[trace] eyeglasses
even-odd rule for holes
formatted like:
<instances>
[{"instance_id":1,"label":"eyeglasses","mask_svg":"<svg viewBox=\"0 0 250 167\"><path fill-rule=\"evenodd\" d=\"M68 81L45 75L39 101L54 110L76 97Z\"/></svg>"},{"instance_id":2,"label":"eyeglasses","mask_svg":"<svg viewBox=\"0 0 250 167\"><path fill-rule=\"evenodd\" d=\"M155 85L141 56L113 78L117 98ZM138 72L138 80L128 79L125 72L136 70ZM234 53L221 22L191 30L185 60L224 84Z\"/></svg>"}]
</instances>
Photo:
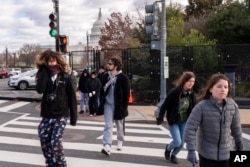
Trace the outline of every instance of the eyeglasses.
<instances>
[{"instance_id":1,"label":"eyeglasses","mask_svg":"<svg viewBox=\"0 0 250 167\"><path fill-rule=\"evenodd\" d=\"M107 63L107 65L108 65L110 66L115 64L111 63Z\"/></svg>"}]
</instances>

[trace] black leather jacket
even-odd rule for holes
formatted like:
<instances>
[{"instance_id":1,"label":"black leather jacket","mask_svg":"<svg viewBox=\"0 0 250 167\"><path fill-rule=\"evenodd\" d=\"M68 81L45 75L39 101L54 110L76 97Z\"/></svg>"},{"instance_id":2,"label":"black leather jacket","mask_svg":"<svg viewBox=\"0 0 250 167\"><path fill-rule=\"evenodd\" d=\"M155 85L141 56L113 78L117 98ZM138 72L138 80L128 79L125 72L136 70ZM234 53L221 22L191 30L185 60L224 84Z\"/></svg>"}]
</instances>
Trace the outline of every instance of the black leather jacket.
<instances>
[{"instance_id":1,"label":"black leather jacket","mask_svg":"<svg viewBox=\"0 0 250 167\"><path fill-rule=\"evenodd\" d=\"M40 112L41 117L49 118L53 118L62 117L60 116L69 117L70 115L70 124L72 125L76 125L77 119L77 103L75 91L71 79L67 73L63 72L58 73L57 78L54 82L53 84L53 82L49 76L45 65L38 70L36 78L36 91L41 94L43 93L41 104L41 114ZM53 102L49 102L48 99L48 95L51 94L55 94L55 98Z\"/></svg>"}]
</instances>

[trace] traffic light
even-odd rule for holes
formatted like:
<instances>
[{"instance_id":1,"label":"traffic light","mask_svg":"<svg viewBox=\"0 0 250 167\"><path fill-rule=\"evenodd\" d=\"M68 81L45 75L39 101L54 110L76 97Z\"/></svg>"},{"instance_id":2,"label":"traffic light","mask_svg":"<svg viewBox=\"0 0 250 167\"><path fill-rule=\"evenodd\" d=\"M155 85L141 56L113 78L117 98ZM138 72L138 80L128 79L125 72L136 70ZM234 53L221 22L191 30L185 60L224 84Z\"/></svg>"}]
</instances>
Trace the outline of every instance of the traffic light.
<instances>
[{"instance_id":1,"label":"traffic light","mask_svg":"<svg viewBox=\"0 0 250 167\"><path fill-rule=\"evenodd\" d=\"M59 38L60 48L60 52L65 53L69 52L68 51L68 41L69 43L68 38L66 35L60 35Z\"/></svg>"},{"instance_id":2,"label":"traffic light","mask_svg":"<svg viewBox=\"0 0 250 167\"><path fill-rule=\"evenodd\" d=\"M154 2L154 3L150 5L146 5L145 8L145 12L149 14L151 14L146 16L145 17L146 29L146 33L149 34L154 35L152 36L157 36L158 34L158 21L159 9L157 3L158 2Z\"/></svg>"},{"instance_id":3,"label":"traffic light","mask_svg":"<svg viewBox=\"0 0 250 167\"><path fill-rule=\"evenodd\" d=\"M51 37L56 37L58 35L57 28L57 15L55 13L51 13L49 16L50 21L49 25L51 29L50 29L49 33Z\"/></svg>"}]
</instances>

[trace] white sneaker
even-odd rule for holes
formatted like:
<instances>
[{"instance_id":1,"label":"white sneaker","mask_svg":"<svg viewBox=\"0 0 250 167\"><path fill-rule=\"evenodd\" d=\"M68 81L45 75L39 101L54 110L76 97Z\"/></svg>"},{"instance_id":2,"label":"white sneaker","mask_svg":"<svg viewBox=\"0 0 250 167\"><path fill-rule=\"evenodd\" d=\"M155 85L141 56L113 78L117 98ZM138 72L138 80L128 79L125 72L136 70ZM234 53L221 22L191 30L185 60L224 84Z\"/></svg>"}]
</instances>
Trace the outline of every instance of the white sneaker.
<instances>
[{"instance_id":1,"label":"white sneaker","mask_svg":"<svg viewBox=\"0 0 250 167\"><path fill-rule=\"evenodd\" d=\"M117 143L117 150L120 150L118 151L122 150L123 142L123 141L118 140Z\"/></svg>"},{"instance_id":2,"label":"white sneaker","mask_svg":"<svg viewBox=\"0 0 250 167\"><path fill-rule=\"evenodd\" d=\"M101 150L101 154L102 153L108 156L111 154L110 151L110 146L109 145L105 145L105 147Z\"/></svg>"}]
</instances>

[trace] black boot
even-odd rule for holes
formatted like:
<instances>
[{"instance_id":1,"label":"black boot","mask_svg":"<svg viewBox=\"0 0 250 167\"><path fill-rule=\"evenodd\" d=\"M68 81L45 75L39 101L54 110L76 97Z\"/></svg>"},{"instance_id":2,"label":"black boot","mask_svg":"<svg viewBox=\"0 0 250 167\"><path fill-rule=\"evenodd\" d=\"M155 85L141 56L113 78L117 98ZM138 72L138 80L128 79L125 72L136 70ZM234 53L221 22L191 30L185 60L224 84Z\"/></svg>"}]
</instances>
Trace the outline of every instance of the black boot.
<instances>
[{"instance_id":1,"label":"black boot","mask_svg":"<svg viewBox=\"0 0 250 167\"><path fill-rule=\"evenodd\" d=\"M167 146L168 148L168 144L167 143L165 150L165 158L166 160L170 160L170 155L171 151L168 151Z\"/></svg>"},{"instance_id":2,"label":"black boot","mask_svg":"<svg viewBox=\"0 0 250 167\"><path fill-rule=\"evenodd\" d=\"M178 164L179 163L177 157L175 155L171 155L171 162L175 164Z\"/></svg>"}]
</instances>

